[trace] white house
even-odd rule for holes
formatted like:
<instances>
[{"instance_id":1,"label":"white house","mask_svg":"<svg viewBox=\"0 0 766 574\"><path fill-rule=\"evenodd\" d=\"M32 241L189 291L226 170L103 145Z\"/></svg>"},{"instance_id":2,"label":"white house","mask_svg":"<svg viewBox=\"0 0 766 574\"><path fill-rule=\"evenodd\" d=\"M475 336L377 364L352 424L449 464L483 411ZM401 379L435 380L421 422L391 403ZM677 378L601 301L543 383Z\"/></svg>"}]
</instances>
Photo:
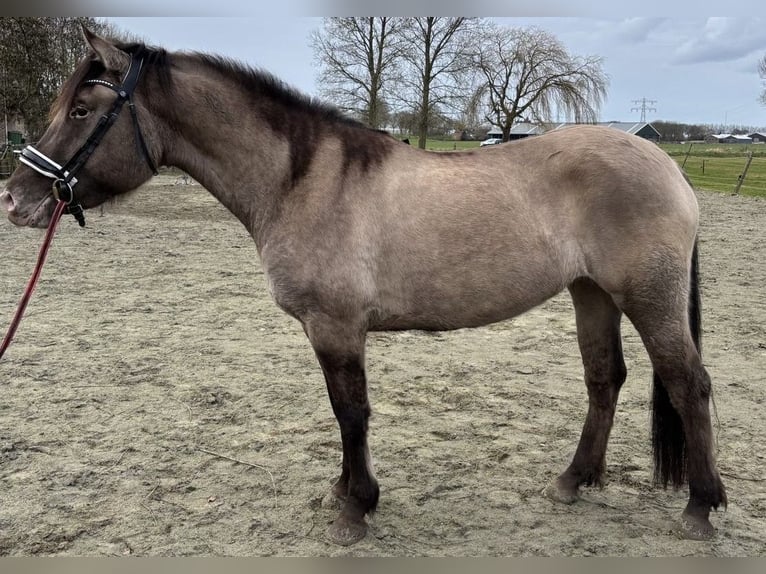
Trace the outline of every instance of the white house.
<instances>
[{"instance_id":1,"label":"white house","mask_svg":"<svg viewBox=\"0 0 766 574\"><path fill-rule=\"evenodd\" d=\"M711 134L705 138L707 142L726 144L751 144L754 140L750 136L746 135L720 134Z\"/></svg>"}]
</instances>

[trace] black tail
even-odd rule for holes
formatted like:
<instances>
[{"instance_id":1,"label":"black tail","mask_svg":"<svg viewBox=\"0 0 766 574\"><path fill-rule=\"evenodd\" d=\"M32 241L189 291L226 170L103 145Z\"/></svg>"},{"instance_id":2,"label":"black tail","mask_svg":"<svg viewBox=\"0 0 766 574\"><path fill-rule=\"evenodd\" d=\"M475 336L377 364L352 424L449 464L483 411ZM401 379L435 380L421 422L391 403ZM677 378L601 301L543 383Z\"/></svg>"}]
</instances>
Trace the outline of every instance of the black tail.
<instances>
[{"instance_id":1,"label":"black tail","mask_svg":"<svg viewBox=\"0 0 766 574\"><path fill-rule=\"evenodd\" d=\"M689 310L689 317L691 333L700 356L702 352L701 335L701 302L699 284L699 263L698 244L696 240L692 255L690 275Z\"/></svg>"},{"instance_id":2,"label":"black tail","mask_svg":"<svg viewBox=\"0 0 766 574\"><path fill-rule=\"evenodd\" d=\"M654 457L654 482L665 487L670 483L677 487L685 483L687 478L686 440L681 418L672 405L666 390L659 376L655 372L653 378L652 419L652 441ZM695 241L691 262L688 311L690 330L697 349L701 354L701 307L699 283L698 245Z\"/></svg>"}]
</instances>

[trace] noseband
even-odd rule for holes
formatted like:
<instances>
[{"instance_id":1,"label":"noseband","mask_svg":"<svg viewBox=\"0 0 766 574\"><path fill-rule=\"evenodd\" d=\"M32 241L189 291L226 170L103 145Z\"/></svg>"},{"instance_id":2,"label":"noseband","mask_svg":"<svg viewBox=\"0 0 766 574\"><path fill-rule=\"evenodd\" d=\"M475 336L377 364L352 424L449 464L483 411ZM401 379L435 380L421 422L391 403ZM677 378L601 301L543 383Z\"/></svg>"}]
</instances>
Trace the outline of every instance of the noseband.
<instances>
[{"instance_id":1,"label":"noseband","mask_svg":"<svg viewBox=\"0 0 766 574\"><path fill-rule=\"evenodd\" d=\"M138 151L156 176L157 168L150 155L140 128L133 99L133 94L143 69L144 59L134 54L121 85L117 85L102 79L85 80L82 85L99 85L107 87L116 92L117 96L110 111L99 119L98 123L85 142L71 158L62 166L48 157L31 145L26 146L22 151L19 160L39 173L54 180L52 192L56 200L67 203L67 212L73 215L81 227L85 225L83 208L74 196L74 187L78 181L75 176L82 168L117 119L126 101L131 113Z\"/></svg>"}]
</instances>

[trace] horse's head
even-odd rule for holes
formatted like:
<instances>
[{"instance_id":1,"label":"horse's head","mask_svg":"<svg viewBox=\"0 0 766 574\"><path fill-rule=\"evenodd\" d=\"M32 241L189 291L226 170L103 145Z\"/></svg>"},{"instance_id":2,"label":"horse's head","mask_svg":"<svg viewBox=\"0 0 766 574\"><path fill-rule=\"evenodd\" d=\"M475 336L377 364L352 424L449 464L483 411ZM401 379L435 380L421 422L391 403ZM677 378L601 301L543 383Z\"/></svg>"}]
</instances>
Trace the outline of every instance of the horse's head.
<instances>
[{"instance_id":1,"label":"horse's head","mask_svg":"<svg viewBox=\"0 0 766 574\"><path fill-rule=\"evenodd\" d=\"M20 157L22 164L15 171L0 196L0 208L4 209L13 223L20 226L44 227L48 224L56 202L55 196L87 209L96 206L113 197L136 188L149 179L160 154L155 121L146 106L147 97L140 92L146 83L143 73L147 64L142 56L143 46L119 47L85 30L84 35L91 50L64 85L50 112L50 125L36 145L25 148Z\"/></svg>"}]
</instances>

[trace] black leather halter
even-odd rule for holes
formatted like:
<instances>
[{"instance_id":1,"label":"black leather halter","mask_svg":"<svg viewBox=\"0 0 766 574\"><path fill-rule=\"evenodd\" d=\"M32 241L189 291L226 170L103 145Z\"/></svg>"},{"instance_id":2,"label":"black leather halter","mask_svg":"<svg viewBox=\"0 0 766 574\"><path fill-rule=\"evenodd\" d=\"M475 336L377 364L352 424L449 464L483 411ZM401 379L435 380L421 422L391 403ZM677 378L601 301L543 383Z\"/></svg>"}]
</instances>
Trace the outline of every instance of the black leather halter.
<instances>
[{"instance_id":1,"label":"black leather halter","mask_svg":"<svg viewBox=\"0 0 766 574\"><path fill-rule=\"evenodd\" d=\"M46 156L31 145L27 146L22 150L19 160L39 173L54 180L52 193L56 199L67 203L67 211L73 215L81 226L85 225L83 209L80 203L76 200L73 189L78 180L75 176L81 169L100 143L107 132L118 118L123 106L127 101L131 114L138 151L156 176L157 168L150 155L139 125L138 119L132 97L143 69L144 59L134 54L121 85L116 85L103 79L93 79L85 81L82 85L101 85L109 88L116 92L117 96L110 111L99 119L98 123L85 142L66 163L62 166Z\"/></svg>"}]
</instances>

